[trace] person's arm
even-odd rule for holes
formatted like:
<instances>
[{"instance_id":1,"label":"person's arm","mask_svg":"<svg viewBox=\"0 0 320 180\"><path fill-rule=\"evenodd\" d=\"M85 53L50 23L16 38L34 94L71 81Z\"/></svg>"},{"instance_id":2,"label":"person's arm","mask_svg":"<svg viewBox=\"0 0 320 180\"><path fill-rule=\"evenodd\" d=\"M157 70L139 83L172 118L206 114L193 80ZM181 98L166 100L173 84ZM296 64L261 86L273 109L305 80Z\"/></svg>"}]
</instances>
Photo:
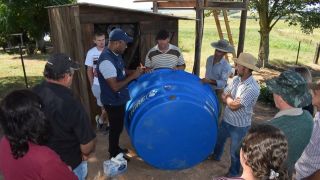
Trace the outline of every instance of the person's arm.
<instances>
[{"instance_id":1,"label":"person's arm","mask_svg":"<svg viewBox=\"0 0 320 180\"><path fill-rule=\"evenodd\" d=\"M201 82L206 83L213 85L217 86L215 85L217 85L217 81L212 79L203 78L202 80L201 78Z\"/></svg>"},{"instance_id":2,"label":"person's arm","mask_svg":"<svg viewBox=\"0 0 320 180\"><path fill-rule=\"evenodd\" d=\"M80 148L83 155L85 156L89 156L89 154L95 150L96 140L96 138L93 139L87 143L85 144L80 144Z\"/></svg>"},{"instance_id":3,"label":"person's arm","mask_svg":"<svg viewBox=\"0 0 320 180\"><path fill-rule=\"evenodd\" d=\"M114 92L118 92L121 88L125 87L128 83L135 79L139 77L143 72L142 68L139 67L135 70L123 80L120 81L115 78L117 77L114 77L106 79L106 81Z\"/></svg>"},{"instance_id":4,"label":"person's arm","mask_svg":"<svg viewBox=\"0 0 320 180\"><path fill-rule=\"evenodd\" d=\"M176 69L179 70L185 70L186 65L184 64L180 65L178 65L174 68Z\"/></svg>"},{"instance_id":5,"label":"person's arm","mask_svg":"<svg viewBox=\"0 0 320 180\"><path fill-rule=\"evenodd\" d=\"M240 109L241 106L240 99L239 97L234 99L231 96L231 94L227 94L223 93L221 97L222 97L223 102L233 111L235 111L239 109Z\"/></svg>"},{"instance_id":6,"label":"person's arm","mask_svg":"<svg viewBox=\"0 0 320 180\"><path fill-rule=\"evenodd\" d=\"M180 49L178 47L178 50L180 54L180 56L178 58L178 63L176 67L175 68L175 69L184 70L185 70L186 67L184 59Z\"/></svg>"},{"instance_id":7,"label":"person's arm","mask_svg":"<svg viewBox=\"0 0 320 180\"><path fill-rule=\"evenodd\" d=\"M223 67L223 70L222 68L220 79L215 80L216 86L219 89L223 89L227 84L228 79L231 72L231 68L230 65L225 65L227 66Z\"/></svg>"},{"instance_id":8,"label":"person's arm","mask_svg":"<svg viewBox=\"0 0 320 180\"><path fill-rule=\"evenodd\" d=\"M306 178L303 179L308 180L319 180L320 178L320 169L315 172L310 176Z\"/></svg>"},{"instance_id":9,"label":"person's arm","mask_svg":"<svg viewBox=\"0 0 320 180\"><path fill-rule=\"evenodd\" d=\"M87 66L87 72L88 80L89 80L91 87L93 84L94 75L93 72L93 67Z\"/></svg>"}]
</instances>

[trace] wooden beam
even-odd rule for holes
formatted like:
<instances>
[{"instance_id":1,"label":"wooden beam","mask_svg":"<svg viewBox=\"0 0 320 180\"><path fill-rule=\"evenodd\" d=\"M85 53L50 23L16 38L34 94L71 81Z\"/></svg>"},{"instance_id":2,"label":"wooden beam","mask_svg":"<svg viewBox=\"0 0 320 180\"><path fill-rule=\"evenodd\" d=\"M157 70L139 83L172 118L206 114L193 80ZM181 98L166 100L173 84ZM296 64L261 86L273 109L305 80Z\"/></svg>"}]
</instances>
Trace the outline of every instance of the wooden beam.
<instances>
[{"instance_id":1,"label":"wooden beam","mask_svg":"<svg viewBox=\"0 0 320 180\"><path fill-rule=\"evenodd\" d=\"M201 50L203 34L204 15L204 10L200 8L204 5L204 0L196 0L196 20L197 18L196 25L196 29L195 48L195 54L193 70L193 74L198 75L199 77L200 71L201 51Z\"/></svg>"},{"instance_id":2,"label":"wooden beam","mask_svg":"<svg viewBox=\"0 0 320 180\"><path fill-rule=\"evenodd\" d=\"M246 26L247 14L247 10L243 10L241 13L241 18L240 23L238 44L237 57L242 53L244 48L245 34Z\"/></svg>"},{"instance_id":3,"label":"wooden beam","mask_svg":"<svg viewBox=\"0 0 320 180\"><path fill-rule=\"evenodd\" d=\"M197 4L193 1L185 1L181 2L158 2L158 8L164 8L179 7L193 7L193 9L196 5Z\"/></svg>"},{"instance_id":4,"label":"wooden beam","mask_svg":"<svg viewBox=\"0 0 320 180\"><path fill-rule=\"evenodd\" d=\"M158 3L157 2L153 2L153 11L154 13L158 13Z\"/></svg>"},{"instance_id":5,"label":"wooden beam","mask_svg":"<svg viewBox=\"0 0 320 180\"><path fill-rule=\"evenodd\" d=\"M207 4L205 4L203 8L207 10L210 9L227 9L242 10L246 10L247 8L247 4L243 2L207 2Z\"/></svg>"}]
</instances>

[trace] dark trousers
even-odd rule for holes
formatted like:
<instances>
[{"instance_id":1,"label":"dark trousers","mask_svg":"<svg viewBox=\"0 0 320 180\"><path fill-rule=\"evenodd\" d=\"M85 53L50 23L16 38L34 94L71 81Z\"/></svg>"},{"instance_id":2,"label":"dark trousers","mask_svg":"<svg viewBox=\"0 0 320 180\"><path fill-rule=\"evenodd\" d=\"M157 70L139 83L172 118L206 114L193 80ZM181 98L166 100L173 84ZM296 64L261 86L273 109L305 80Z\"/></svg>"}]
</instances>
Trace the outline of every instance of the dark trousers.
<instances>
[{"instance_id":1,"label":"dark trousers","mask_svg":"<svg viewBox=\"0 0 320 180\"><path fill-rule=\"evenodd\" d=\"M105 110L107 111L110 128L109 135L109 148L110 158L113 157L114 157L119 153L120 153L119 141L120 135L123 129L124 124L125 106L125 105L116 106L104 105Z\"/></svg>"}]
</instances>

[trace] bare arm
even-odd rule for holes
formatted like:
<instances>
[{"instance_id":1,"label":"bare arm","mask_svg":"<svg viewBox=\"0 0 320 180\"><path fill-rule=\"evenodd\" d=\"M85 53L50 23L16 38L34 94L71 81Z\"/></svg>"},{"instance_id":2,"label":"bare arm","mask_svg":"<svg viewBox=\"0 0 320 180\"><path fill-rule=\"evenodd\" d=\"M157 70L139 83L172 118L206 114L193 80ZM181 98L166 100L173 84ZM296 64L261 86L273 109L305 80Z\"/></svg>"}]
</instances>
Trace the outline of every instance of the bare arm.
<instances>
[{"instance_id":1,"label":"bare arm","mask_svg":"<svg viewBox=\"0 0 320 180\"><path fill-rule=\"evenodd\" d=\"M320 178L320 169L315 172L310 176L304 179L309 180L319 180Z\"/></svg>"},{"instance_id":2,"label":"bare arm","mask_svg":"<svg viewBox=\"0 0 320 180\"><path fill-rule=\"evenodd\" d=\"M118 92L121 88L125 87L129 82L139 77L143 71L141 67L140 69L138 66L138 68L123 80L119 81L116 78L116 77L106 79L106 81L114 92Z\"/></svg>"},{"instance_id":3,"label":"bare arm","mask_svg":"<svg viewBox=\"0 0 320 180\"><path fill-rule=\"evenodd\" d=\"M96 138L93 139L89 142L86 144L80 144L80 148L82 153L84 156L88 156L89 154L95 150L96 140Z\"/></svg>"},{"instance_id":4,"label":"bare arm","mask_svg":"<svg viewBox=\"0 0 320 180\"><path fill-rule=\"evenodd\" d=\"M241 106L240 102L240 98L233 99L230 94L227 94L223 93L221 97L222 97L223 102L233 111L234 111L238 110Z\"/></svg>"},{"instance_id":5,"label":"bare arm","mask_svg":"<svg viewBox=\"0 0 320 180\"><path fill-rule=\"evenodd\" d=\"M178 65L174 68L180 70L185 70L186 65L184 64L182 65Z\"/></svg>"},{"instance_id":6,"label":"bare arm","mask_svg":"<svg viewBox=\"0 0 320 180\"><path fill-rule=\"evenodd\" d=\"M87 73L88 79L90 83L91 87L92 86L94 77L93 71L93 67L87 66Z\"/></svg>"},{"instance_id":7,"label":"bare arm","mask_svg":"<svg viewBox=\"0 0 320 180\"><path fill-rule=\"evenodd\" d=\"M204 78L202 79L201 80L202 83L206 83L211 84L216 86L217 84L216 80Z\"/></svg>"}]
</instances>

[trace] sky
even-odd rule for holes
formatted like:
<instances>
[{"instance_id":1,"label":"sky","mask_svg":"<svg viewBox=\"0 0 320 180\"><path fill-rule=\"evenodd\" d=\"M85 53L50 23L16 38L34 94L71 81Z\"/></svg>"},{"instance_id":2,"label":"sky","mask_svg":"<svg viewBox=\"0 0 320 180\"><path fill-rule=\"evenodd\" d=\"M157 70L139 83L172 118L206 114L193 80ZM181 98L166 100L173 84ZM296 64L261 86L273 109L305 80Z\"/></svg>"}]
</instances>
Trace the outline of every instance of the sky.
<instances>
[{"instance_id":1,"label":"sky","mask_svg":"<svg viewBox=\"0 0 320 180\"><path fill-rule=\"evenodd\" d=\"M152 5L152 3L150 2L136 3L132 2L135 0L79 0L76 2L84 2L98 4L114 6L125 8L136 9L140 9L147 10L151 11Z\"/></svg>"}]
</instances>

